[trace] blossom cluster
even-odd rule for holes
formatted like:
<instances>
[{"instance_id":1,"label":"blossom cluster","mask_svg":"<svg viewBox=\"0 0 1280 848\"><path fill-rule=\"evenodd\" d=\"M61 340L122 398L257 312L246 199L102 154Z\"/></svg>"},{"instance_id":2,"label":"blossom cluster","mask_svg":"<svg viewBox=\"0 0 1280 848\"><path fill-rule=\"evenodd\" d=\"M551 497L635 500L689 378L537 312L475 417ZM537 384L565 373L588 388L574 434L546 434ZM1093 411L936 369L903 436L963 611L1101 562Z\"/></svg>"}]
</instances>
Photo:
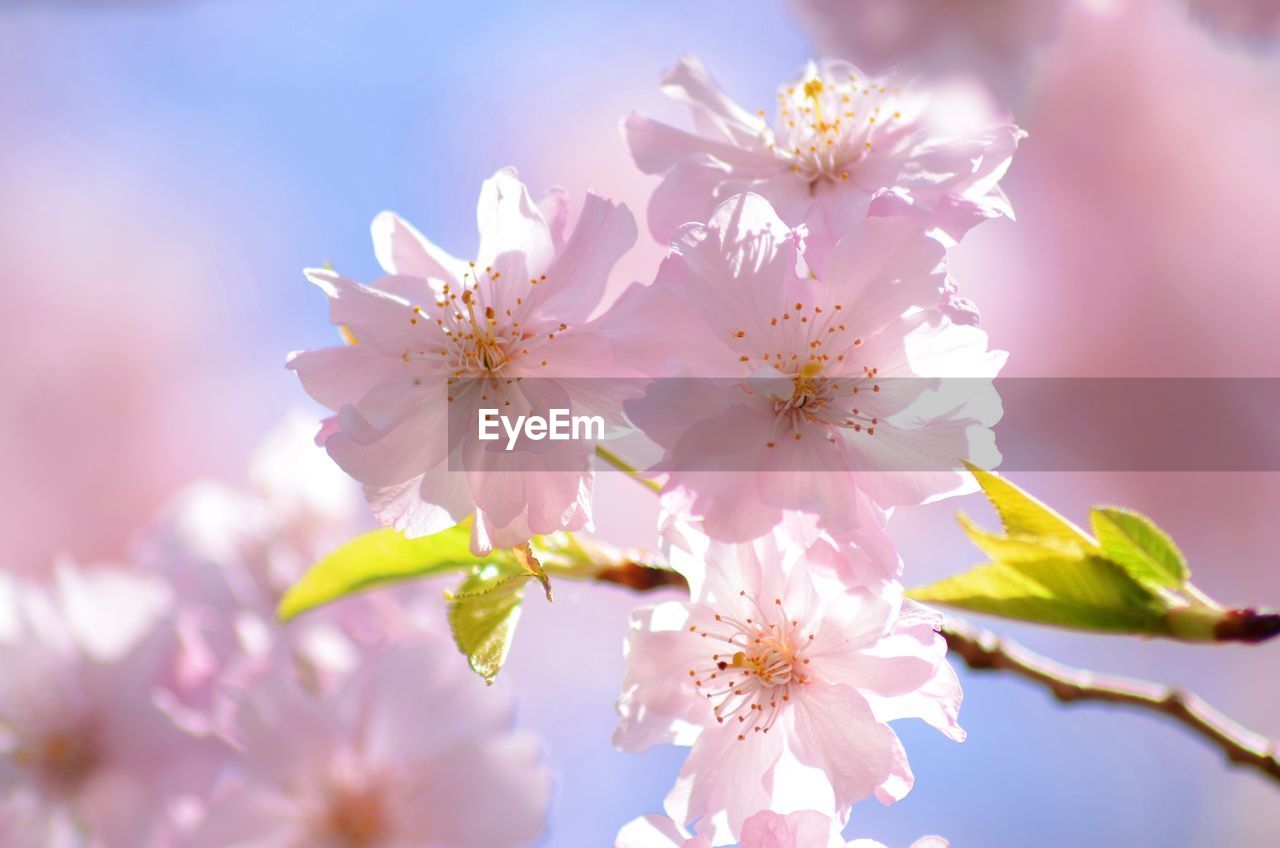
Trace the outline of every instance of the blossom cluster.
<instances>
[{"instance_id":1,"label":"blossom cluster","mask_svg":"<svg viewBox=\"0 0 1280 848\"><path fill-rule=\"evenodd\" d=\"M388 594L352 601L312 620L286 626L275 623L274 608L284 588L334 542L359 528L358 492L311 441L310 426L295 417L266 439L253 465L249 491L207 481L183 490L142 534L129 563L84 567L61 561L48 580L5 578L0 586L0 844L17 848L365 848L369 846L516 846L536 836L543 828L551 784L537 738L512 728L512 699L451 661L452 645L441 623L413 594Z\"/></svg>"},{"instance_id":2,"label":"blossom cluster","mask_svg":"<svg viewBox=\"0 0 1280 848\"><path fill-rule=\"evenodd\" d=\"M620 126L637 169L656 178L643 229L668 251L653 275L609 297L612 269L641 235L631 209L591 191L579 203L558 189L537 197L506 167L480 186L475 250L456 258L390 211L372 221L373 252L383 274L366 285L327 267L304 272L326 297L341 344L291 354L286 365L330 416L293 418L263 443L244 489L207 481L183 489L140 534L121 568L58 562L47 579L0 579L0 844L57 848L500 848L535 840L545 823L552 782L537 739L514 727L512 696L474 676L458 658L437 604L413 588L360 595L286 625L276 618L282 596L324 554L362 529L361 493L378 522L413 539L467 525L473 562L515 548L528 569L536 536L593 531L596 444L587 439L477 441L475 424L569 409L600 422L599 439L641 433L657 459L636 474L655 482L662 516L653 533L653 564L677 573L688 592L632 611L613 744L630 753L666 743L690 749L658 813L619 826L618 848L742 845L748 848L871 848L843 836L858 802L902 800L916 781L894 721L916 718L959 742L961 691L934 612L906 598L889 525L894 512L972 490L964 463L998 463L992 428L1002 412L991 382L1003 366L949 268L949 253L976 224L1013 213L999 184L1024 133L1008 122L956 133L924 83L830 59L811 62L776 92L775 115L735 104L694 57L683 58L661 76L661 90L691 112L687 130L634 112ZM927 836L915 848L946 846Z\"/></svg>"},{"instance_id":3,"label":"blossom cluster","mask_svg":"<svg viewBox=\"0 0 1280 848\"><path fill-rule=\"evenodd\" d=\"M485 408L528 410L566 402L643 433L662 455L646 473L661 478L663 562L688 580L689 597L637 609L631 617L615 744L629 752L665 742L692 748L660 816L633 822L620 833L618 845L835 845L855 803L873 796L887 805L905 796L915 780L891 721L916 716L959 741L960 689L932 612L902 597L899 558L885 529L893 511L970 490L961 462L998 462L990 428L1001 412L989 382L1003 365L948 270L948 252L976 223L1013 213L998 184L1023 133L1008 123L957 136L946 133L926 90L908 80L870 75L843 61L814 62L778 91L776 120L732 102L694 58L684 58L662 76L662 91L691 110L690 131L636 113L623 120L623 135L639 170L662 178L647 204L648 231L670 251L652 280L633 284L613 301L604 297L611 268L638 236L630 210L590 192L575 217L559 190L536 201L510 168L497 172L480 190L475 260L454 258L391 212L373 221L374 251L385 274L366 286L327 269L306 272L327 296L346 345L293 354L288 362L312 397L332 410L317 437L337 464L360 483L378 521L414 537L429 534L472 517L472 549L478 556L550 532L592 530L592 445L580 442L539 443L516 460L477 447L454 422L474 422ZM942 378L969 377L958 397L940 390Z\"/></svg>"}]
</instances>

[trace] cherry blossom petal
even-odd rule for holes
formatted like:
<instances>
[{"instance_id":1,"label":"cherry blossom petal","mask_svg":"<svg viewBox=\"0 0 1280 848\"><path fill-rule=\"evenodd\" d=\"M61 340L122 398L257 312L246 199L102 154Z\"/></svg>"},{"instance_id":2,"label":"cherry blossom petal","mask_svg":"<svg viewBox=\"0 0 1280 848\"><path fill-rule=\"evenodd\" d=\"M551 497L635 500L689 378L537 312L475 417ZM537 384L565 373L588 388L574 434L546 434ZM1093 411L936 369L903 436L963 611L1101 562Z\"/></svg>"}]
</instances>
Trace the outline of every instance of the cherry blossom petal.
<instances>
[{"instance_id":1,"label":"cherry blossom petal","mask_svg":"<svg viewBox=\"0 0 1280 848\"><path fill-rule=\"evenodd\" d=\"M514 169L506 168L498 172L482 185L477 211L477 221L480 237L476 264L481 267L494 265L502 254L514 253L523 254L525 267L531 273L540 273L549 267L554 256L554 249L549 228L540 211L525 187L518 179Z\"/></svg>"},{"instance_id":2,"label":"cherry blossom petal","mask_svg":"<svg viewBox=\"0 0 1280 848\"><path fill-rule=\"evenodd\" d=\"M289 355L286 366L298 375L305 391L321 404L334 409L357 402L380 383L401 378L400 366L373 347L358 344L340 347L294 352Z\"/></svg>"},{"instance_id":3,"label":"cherry blossom petal","mask_svg":"<svg viewBox=\"0 0 1280 848\"><path fill-rule=\"evenodd\" d=\"M856 332L869 336L894 321L906 311L914 307L930 308L938 305L945 283L944 246L926 235L925 228L912 220L871 218L863 222L841 239L830 256L825 273L827 300L839 303L847 310Z\"/></svg>"},{"instance_id":4,"label":"cherry blossom petal","mask_svg":"<svg viewBox=\"0 0 1280 848\"><path fill-rule=\"evenodd\" d=\"M728 173L726 166L714 157L704 154L696 154L678 161L663 178L650 197L646 219L652 238L664 244L685 224L706 220L714 207Z\"/></svg>"},{"instance_id":5,"label":"cherry blossom petal","mask_svg":"<svg viewBox=\"0 0 1280 848\"><path fill-rule=\"evenodd\" d=\"M838 843L838 831L829 817L813 810L798 811L785 816L773 811L766 810L755 814L744 822L740 836L740 840L744 848L822 848L832 846L834 838Z\"/></svg>"},{"instance_id":6,"label":"cherry blossom petal","mask_svg":"<svg viewBox=\"0 0 1280 848\"><path fill-rule=\"evenodd\" d=\"M327 269L306 269L303 274L330 298L330 319L333 324L347 327L357 340L371 345L385 353L398 358L405 349L417 346L422 340L409 320L409 303L403 298L373 287L365 286Z\"/></svg>"},{"instance_id":7,"label":"cherry blossom petal","mask_svg":"<svg viewBox=\"0 0 1280 848\"><path fill-rule=\"evenodd\" d=\"M796 699L793 737L797 757L803 762L821 768L830 777L838 804L847 806L870 796L893 772L899 747L894 731L876 720L866 700L850 686L815 684L803 689Z\"/></svg>"},{"instance_id":8,"label":"cherry blossom petal","mask_svg":"<svg viewBox=\"0 0 1280 848\"><path fill-rule=\"evenodd\" d=\"M621 720L613 738L614 745L623 751L641 751L659 743L690 745L710 718L708 707L701 699L690 698L687 671L673 673L673 667L697 668L702 659L700 647L686 636L690 613L688 606L677 602L669 602L652 607L644 607L633 612L624 646L627 668L618 705Z\"/></svg>"},{"instance_id":9,"label":"cherry blossom petal","mask_svg":"<svg viewBox=\"0 0 1280 848\"><path fill-rule=\"evenodd\" d=\"M695 123L701 133L720 135L737 146L748 146L755 143L767 125L763 120L739 106L726 96L695 57L686 54L662 75L660 82L662 93L691 108Z\"/></svg>"},{"instance_id":10,"label":"cherry blossom petal","mask_svg":"<svg viewBox=\"0 0 1280 848\"><path fill-rule=\"evenodd\" d=\"M538 203L538 207L544 219L547 223L554 249L557 254L562 251L568 239L571 214L569 194L565 189L558 187L552 187L545 192L542 198Z\"/></svg>"},{"instance_id":11,"label":"cherry blossom petal","mask_svg":"<svg viewBox=\"0 0 1280 848\"><path fill-rule=\"evenodd\" d=\"M448 254L433 243L409 223L393 212L383 212L374 218L371 228L375 254L379 264L387 274L422 278L433 281L433 287L438 291L440 283L447 283L455 287L461 284L467 269L467 263Z\"/></svg>"},{"instance_id":12,"label":"cherry blossom petal","mask_svg":"<svg viewBox=\"0 0 1280 848\"><path fill-rule=\"evenodd\" d=\"M758 153L744 150L731 143L716 140L675 128L637 112L632 112L623 120L622 127L624 138L636 166L646 174L662 173L676 166L687 157L711 157L723 163L754 164L760 157Z\"/></svg>"},{"instance_id":13,"label":"cherry blossom petal","mask_svg":"<svg viewBox=\"0 0 1280 848\"><path fill-rule=\"evenodd\" d=\"M726 726L704 734L690 752L673 788L665 800L665 809L672 818L687 825L698 819L700 832L705 833L714 845L732 842L747 818L756 811L769 808L773 801L773 769L784 754L783 733L754 734L749 745L739 740L736 727Z\"/></svg>"},{"instance_id":14,"label":"cherry blossom petal","mask_svg":"<svg viewBox=\"0 0 1280 848\"><path fill-rule=\"evenodd\" d=\"M356 406L344 406L338 415L343 430L330 436L325 445L331 457L350 475L368 486L381 487L403 483L412 478L419 469L431 467L443 461L446 450L443 440L445 415L437 398L421 397L386 427L378 427L363 416Z\"/></svg>"},{"instance_id":15,"label":"cherry blossom petal","mask_svg":"<svg viewBox=\"0 0 1280 848\"><path fill-rule=\"evenodd\" d=\"M576 225L548 273L549 280L538 287L536 296L531 298L531 308L562 321L577 323L585 321L603 297L609 270L636 241L635 219L624 205L614 203L593 192L589 192Z\"/></svg>"}]
</instances>

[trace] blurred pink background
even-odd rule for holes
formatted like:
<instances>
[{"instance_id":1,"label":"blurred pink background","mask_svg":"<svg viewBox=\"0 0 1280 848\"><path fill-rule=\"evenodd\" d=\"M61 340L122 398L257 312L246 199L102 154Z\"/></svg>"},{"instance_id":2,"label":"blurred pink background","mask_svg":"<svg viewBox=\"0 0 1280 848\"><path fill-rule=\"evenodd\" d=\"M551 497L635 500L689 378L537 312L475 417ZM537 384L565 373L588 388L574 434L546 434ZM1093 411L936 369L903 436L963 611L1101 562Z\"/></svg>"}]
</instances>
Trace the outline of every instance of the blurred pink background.
<instances>
[{"instance_id":1,"label":"blurred pink background","mask_svg":"<svg viewBox=\"0 0 1280 848\"><path fill-rule=\"evenodd\" d=\"M660 69L692 50L740 102L763 106L815 49L785 4L677 3L441 4L229 2L0 4L0 204L0 376L1 560L9 569L43 569L63 550L89 560L116 558L178 486L199 475L243 482L252 446L287 409L310 406L283 366L285 352L330 342L323 300L298 271L326 259L359 279L373 275L367 224L380 209L393 207L455 254L473 245L472 205L481 178L510 163L534 189L560 183L577 196L589 185L642 213L653 182L631 167L617 124L631 108L679 120L655 86ZM1019 121L1030 131L1004 184L1019 218L982 225L955 252L952 266L996 345L1011 352L1007 376L1280 376L1280 286L1274 258L1280 210L1280 53L1269 43L1208 30L1175 1L1065 5L1054 38L1007 69ZM918 727L903 734L919 781L914 793L893 809L855 808L855 831L896 844L939 831L959 845L1270 845L1280 821L1276 788L1223 764L1216 752L1159 719L1089 707L1064 709L1016 681L965 674L967 743L957 747ZM627 612L638 599L617 590L559 586L554 606L531 600L504 678L523 704L522 724L543 734L558 785L548 845L605 845L628 818L658 809L682 752L619 755L609 745ZM1151 514L1185 548L1200 586L1226 602L1280 606L1275 524L1280 478L1273 474L1044 474L1014 478L1077 520L1092 503L1119 503ZM1204 648L998 626L1060 660L1187 685L1250 727L1280 738L1279 646ZM923 583L977 562L951 517L957 508L991 521L973 498L900 513L891 526L907 564L906 583ZM648 495L618 475L603 475L597 495L598 534L620 545L651 546L657 509ZM611 291L650 276L664 251L643 233L611 282ZM1188 396L1187 414L1203 421L1205 439L1227 438L1251 410L1205 408Z\"/></svg>"}]
</instances>

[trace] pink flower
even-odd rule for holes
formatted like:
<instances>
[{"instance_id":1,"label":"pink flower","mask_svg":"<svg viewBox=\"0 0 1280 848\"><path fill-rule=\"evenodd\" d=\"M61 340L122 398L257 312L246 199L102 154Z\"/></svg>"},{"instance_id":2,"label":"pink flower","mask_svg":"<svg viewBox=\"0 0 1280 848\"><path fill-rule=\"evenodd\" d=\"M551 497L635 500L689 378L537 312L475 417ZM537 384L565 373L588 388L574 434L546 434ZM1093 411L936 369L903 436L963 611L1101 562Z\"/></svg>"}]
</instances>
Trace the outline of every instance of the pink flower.
<instances>
[{"instance_id":1,"label":"pink flower","mask_svg":"<svg viewBox=\"0 0 1280 848\"><path fill-rule=\"evenodd\" d=\"M950 842L939 836L932 835L922 837L911 844L911 848L949 848ZM845 848L886 848L883 844L877 841L869 839L856 839L846 844Z\"/></svg>"},{"instance_id":2,"label":"pink flower","mask_svg":"<svg viewBox=\"0 0 1280 848\"><path fill-rule=\"evenodd\" d=\"M250 492L265 523L265 549L260 555L263 561L253 579L272 611L284 592L293 585L318 558L366 528L367 522L358 488L314 442L315 423L309 413L294 411L274 426L257 446L249 463Z\"/></svg>"},{"instance_id":3,"label":"pink flower","mask_svg":"<svg viewBox=\"0 0 1280 848\"><path fill-rule=\"evenodd\" d=\"M1191 0L1189 5L1192 13L1213 30L1265 45L1280 41L1280 7L1270 0Z\"/></svg>"},{"instance_id":4,"label":"pink flower","mask_svg":"<svg viewBox=\"0 0 1280 848\"><path fill-rule=\"evenodd\" d=\"M823 565L809 567L804 550L771 536L747 545L709 545L705 578L693 602L668 602L635 611L626 645L628 666L618 707L621 719L614 741L621 750L640 750L661 742L693 746L676 784L665 800L666 811L683 826L701 818L698 827L716 845L736 841L750 815L765 808L784 813L812 809L843 823L853 803L873 794L886 804L905 796L913 782L904 749L886 721L914 715L925 719L956 740L964 738L955 721L961 695L933 617L902 597L895 583L875 593L865 589L846 590Z\"/></svg>"},{"instance_id":5,"label":"pink flower","mask_svg":"<svg viewBox=\"0 0 1280 848\"><path fill-rule=\"evenodd\" d=\"M205 825L193 841L195 848L410 848L431 845L490 848L522 844L542 830L550 789L549 775L539 762L538 742L527 734L511 731L511 702L498 691L484 686L441 645L420 645L367 656L354 676L335 694L320 697L304 691L285 674L261 679L247 692L236 731L244 752L233 764L235 774L214 801Z\"/></svg>"},{"instance_id":6,"label":"pink flower","mask_svg":"<svg viewBox=\"0 0 1280 848\"><path fill-rule=\"evenodd\" d=\"M11 846L42 846L46 848L73 848L76 844L75 834L68 829L59 832L44 814L36 798L31 793L19 793L0 800L0 845Z\"/></svg>"},{"instance_id":7,"label":"pink flower","mask_svg":"<svg viewBox=\"0 0 1280 848\"><path fill-rule=\"evenodd\" d=\"M214 481L197 481L175 495L137 544L134 554L143 569L163 578L175 590L174 623L181 649L159 696L166 709L190 728L225 728L234 692L244 688L254 676L269 671L272 652L283 645L319 679L327 679L354 661L354 642L382 638L399 612L396 602L385 594L356 598L284 626L276 622L276 608L285 591L302 576L311 564L362 529L364 514L359 489L313 441L314 425L307 415L288 416L263 439L250 465L251 488L242 489Z\"/></svg>"},{"instance_id":8,"label":"pink flower","mask_svg":"<svg viewBox=\"0 0 1280 848\"><path fill-rule=\"evenodd\" d=\"M17 603L21 635L0 649L0 797L22 795L33 799L24 811L23 827L53 834L85 832L88 845L104 848L148 848L171 844L179 829L178 806L202 795L212 779L223 746L183 732L152 703L151 694L175 648L170 630L163 625L164 590L150 582L108 570L85 573L63 564L53 586L21 584Z\"/></svg>"},{"instance_id":9,"label":"pink flower","mask_svg":"<svg viewBox=\"0 0 1280 848\"><path fill-rule=\"evenodd\" d=\"M647 815L633 820L624 826L618 833L614 848L711 848L712 844L705 835L692 836L683 828L667 816Z\"/></svg>"},{"instance_id":10,"label":"pink flower","mask_svg":"<svg viewBox=\"0 0 1280 848\"><path fill-rule=\"evenodd\" d=\"M840 543L819 528L819 517L789 511L778 526L769 534L777 538L780 544L799 545L807 550L807 559L811 568L820 568L847 588L861 588L876 592L895 582L902 575L903 563L893 542L885 531L884 520L875 520L847 534ZM659 549L665 564L685 577L692 595L698 596L706 578L708 566L721 544L708 535L705 520L691 517L689 504L692 500L684 490L678 489L662 497L662 509L659 515Z\"/></svg>"},{"instance_id":11,"label":"pink flower","mask_svg":"<svg viewBox=\"0 0 1280 848\"><path fill-rule=\"evenodd\" d=\"M481 450L463 433L475 433L479 409L493 407L524 412L556 404L581 412L598 399L575 396L576 386L557 379L614 375L608 347L587 321L600 301L611 265L635 242L634 220L626 209L590 192L572 234L564 236L567 212L559 193L537 206L509 168L483 183L478 210L480 241L474 264L450 257L390 212L378 216L373 227L376 254L387 275L367 287L325 269L306 273L331 299L331 317L357 344L293 354L288 362L312 397L339 413L321 433L331 457L361 483L379 521L416 537L449 527L474 512L473 547L476 552L519 544L536 534L589 526L589 444L583 441L538 442L549 451L505 453Z\"/></svg>"},{"instance_id":12,"label":"pink flower","mask_svg":"<svg viewBox=\"0 0 1280 848\"><path fill-rule=\"evenodd\" d=\"M798 238L762 197L746 193L717 206L708 223L683 226L653 285L632 286L606 317L623 361L654 375L684 378L654 381L645 397L625 403L629 418L666 451L656 470L668 473L664 495L686 499L689 513L703 520L706 533L719 540L744 541L768 532L790 511L818 515L818 527L840 537L876 533L885 510L897 505L918 504L964 490L968 475L956 472L965 457L981 465L998 460L989 426L1001 416L999 399L990 383L1006 356L987 350L986 334L974 327L953 324L937 310L945 289L945 248L912 219L869 217L836 244L821 278L797 267L806 259Z\"/></svg>"},{"instance_id":13,"label":"pink flower","mask_svg":"<svg viewBox=\"0 0 1280 848\"><path fill-rule=\"evenodd\" d=\"M768 810L755 813L743 823L739 848L885 848L879 841L860 839L847 843L841 838L839 828L828 817L811 810L795 812L785 816ZM619 832L614 848L710 848L711 842L704 836L690 836L672 820L664 816L651 815L633 820ZM931 836L916 841L911 848L947 848L948 843L939 837Z\"/></svg>"},{"instance_id":14,"label":"pink flower","mask_svg":"<svg viewBox=\"0 0 1280 848\"><path fill-rule=\"evenodd\" d=\"M822 52L856 59L873 71L899 65L941 77L968 75L978 78L1004 100L1018 102L1034 73L1036 54L1056 37L1063 11L1073 5L1086 6L1081 0L987 0L981 3L958 3L953 0L790 0L790 6Z\"/></svg>"},{"instance_id":15,"label":"pink flower","mask_svg":"<svg viewBox=\"0 0 1280 848\"><path fill-rule=\"evenodd\" d=\"M705 221L718 203L746 190L765 196L788 226L808 225L811 240L823 253L852 226L881 204L889 211L911 210L955 239L984 218L1012 213L998 184L1023 133L1014 126L1001 126L960 138L943 138L931 127L929 106L922 95L891 80L872 78L846 62L830 60L807 66L799 79L782 87L778 95L779 115L775 125L733 103L718 87L695 58L685 57L662 76L663 91L692 110L694 132L681 131L634 112L624 122L625 139L640 170L665 176L651 199L647 217L654 237L664 244L683 223Z\"/></svg>"},{"instance_id":16,"label":"pink flower","mask_svg":"<svg viewBox=\"0 0 1280 848\"><path fill-rule=\"evenodd\" d=\"M193 482L170 500L135 547L134 555L163 573L181 598L254 611L273 618L278 600L316 560L361 530L364 524L358 487L313 443L314 423L307 414L293 413L271 430L255 451L249 467L250 487L241 488L210 480Z\"/></svg>"}]
</instances>

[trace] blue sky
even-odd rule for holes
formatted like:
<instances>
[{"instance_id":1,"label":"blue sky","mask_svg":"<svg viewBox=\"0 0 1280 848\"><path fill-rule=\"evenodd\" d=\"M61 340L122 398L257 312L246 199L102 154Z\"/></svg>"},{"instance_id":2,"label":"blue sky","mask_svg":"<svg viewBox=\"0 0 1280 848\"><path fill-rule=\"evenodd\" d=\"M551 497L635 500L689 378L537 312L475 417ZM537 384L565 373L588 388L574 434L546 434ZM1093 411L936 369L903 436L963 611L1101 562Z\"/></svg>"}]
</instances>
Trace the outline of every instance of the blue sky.
<instances>
[{"instance_id":1,"label":"blue sky","mask_svg":"<svg viewBox=\"0 0 1280 848\"><path fill-rule=\"evenodd\" d=\"M301 278L301 267L328 261L359 279L375 273L367 226L378 210L395 208L444 246L464 256L474 245L474 201L480 181L499 167L513 163L533 186L578 182L575 159L599 146L602 163L623 157L616 123L630 106L663 111L655 83L658 72L683 52L696 52L731 91L767 104L775 87L807 59L809 46L779 2L469 2L197 0L193 2L0 4L0 112L3 149L70 175L111 175L100 183L118 208L195 229L206 243L214 284L191 294L230 335L210 355L247 374L241 395L227 398L227 427L249 441L285 410L306 400L282 366L287 350L332 344L323 298ZM1249 844L1244 803L1274 803L1252 777L1221 767L1216 753L1157 720L1090 707L1059 711L1043 693L1011 680L965 675L967 743L957 746L924 727L901 728L919 780L912 796L892 809L858 806L851 831L903 847L923 833L941 832L959 846L1096 846ZM525 724L546 737L559 788L547 846L609 845L619 824L658 809L682 757L671 749L630 757L609 746L628 595L574 587L553 607L532 605L511 661L510 682L523 695ZM1084 662L1175 677L1213 690L1241 655L1223 649L1218 662L1185 662L1185 649L1014 630L1034 643ZM968 564L946 507L906 525L924 531L903 544L909 568L919 561L921 575ZM598 117L601 129L583 136L584 121ZM128 279L102 280L128 296ZM585 631L608 648L581 645ZM1236 836L1220 840L1229 820Z\"/></svg>"}]
</instances>

